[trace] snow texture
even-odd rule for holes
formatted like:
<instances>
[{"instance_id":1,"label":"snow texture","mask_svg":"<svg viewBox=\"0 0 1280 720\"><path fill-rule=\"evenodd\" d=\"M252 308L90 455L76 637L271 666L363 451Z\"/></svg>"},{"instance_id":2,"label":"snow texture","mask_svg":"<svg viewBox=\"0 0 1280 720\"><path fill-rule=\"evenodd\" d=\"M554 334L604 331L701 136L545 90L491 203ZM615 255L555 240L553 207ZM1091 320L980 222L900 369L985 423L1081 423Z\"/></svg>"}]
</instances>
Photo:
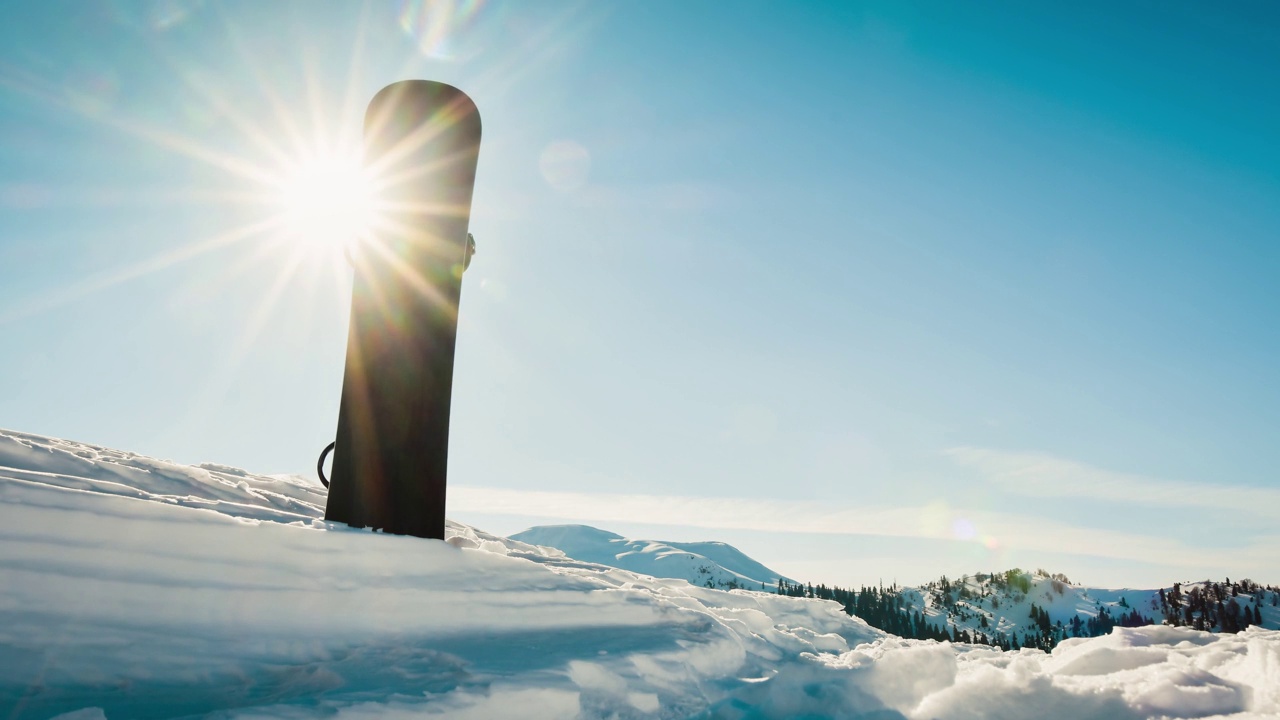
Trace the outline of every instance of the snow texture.
<instances>
[{"instance_id":1,"label":"snow texture","mask_svg":"<svg viewBox=\"0 0 1280 720\"><path fill-rule=\"evenodd\" d=\"M1016 718L1277 717L1280 712L1280 632L1254 628L1234 636L1161 626L1117 630L1101 638L1065 640L1052 654L905 640L876 631L831 603L741 590L721 591L573 559L565 554L450 523L447 543L354 530L322 521L323 490L300 478L260 476L217 465L187 466L62 440L0 430L0 717L92 720L200 716L224 718L391 717L516 718Z\"/></svg>"}]
</instances>

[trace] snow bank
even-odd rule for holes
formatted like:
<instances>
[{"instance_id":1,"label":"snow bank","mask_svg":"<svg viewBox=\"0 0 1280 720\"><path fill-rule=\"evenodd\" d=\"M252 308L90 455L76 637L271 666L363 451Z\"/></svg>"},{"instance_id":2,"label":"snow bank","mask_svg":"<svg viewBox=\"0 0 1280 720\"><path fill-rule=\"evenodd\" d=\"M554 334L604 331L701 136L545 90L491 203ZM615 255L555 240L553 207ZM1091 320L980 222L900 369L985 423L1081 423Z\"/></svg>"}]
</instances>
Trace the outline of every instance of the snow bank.
<instances>
[{"instance_id":1,"label":"snow bank","mask_svg":"<svg viewBox=\"0 0 1280 720\"><path fill-rule=\"evenodd\" d=\"M450 524L448 544L347 529L320 520L323 491L297 478L263 477L220 466L189 467L92 446L0 431L0 717L157 718L186 716L283 717L637 718L642 717L773 718L1270 717L1280 713L1280 632L1256 630L1224 637L1180 628L1149 627L1063 643L1051 655L902 640L875 631L830 603L743 591L723 592L572 559L561 553Z\"/></svg>"}]
</instances>

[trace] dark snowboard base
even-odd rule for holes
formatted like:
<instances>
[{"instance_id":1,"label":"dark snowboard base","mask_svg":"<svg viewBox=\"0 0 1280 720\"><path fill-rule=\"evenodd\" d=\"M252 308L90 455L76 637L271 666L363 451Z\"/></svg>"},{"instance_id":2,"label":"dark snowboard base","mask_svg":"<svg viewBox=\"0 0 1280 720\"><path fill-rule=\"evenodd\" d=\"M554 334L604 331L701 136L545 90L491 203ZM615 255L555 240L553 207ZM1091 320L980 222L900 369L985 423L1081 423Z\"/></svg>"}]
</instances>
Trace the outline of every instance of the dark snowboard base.
<instances>
[{"instance_id":1,"label":"dark snowboard base","mask_svg":"<svg viewBox=\"0 0 1280 720\"><path fill-rule=\"evenodd\" d=\"M469 216L481 133L480 115L468 95L451 86L430 81L404 81L386 87L371 100L365 119L366 166L374 176L394 180L380 198L390 210L387 223L361 245L352 258L355 268L350 329L326 519L401 534L440 539L444 537L449 419L461 272L466 263Z\"/></svg>"}]
</instances>

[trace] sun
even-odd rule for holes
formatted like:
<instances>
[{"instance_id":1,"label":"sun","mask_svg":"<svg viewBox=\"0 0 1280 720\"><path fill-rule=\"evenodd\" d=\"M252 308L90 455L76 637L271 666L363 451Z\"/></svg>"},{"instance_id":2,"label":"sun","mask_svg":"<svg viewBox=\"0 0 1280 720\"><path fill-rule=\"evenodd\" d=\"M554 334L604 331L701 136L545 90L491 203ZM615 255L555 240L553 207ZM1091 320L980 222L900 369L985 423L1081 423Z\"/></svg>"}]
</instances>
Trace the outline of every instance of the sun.
<instances>
[{"instance_id":1,"label":"sun","mask_svg":"<svg viewBox=\"0 0 1280 720\"><path fill-rule=\"evenodd\" d=\"M299 251L323 254L346 253L359 241L369 235L377 221L374 183L358 152L324 152L302 159L288 167L281 174L276 202L280 213L282 235Z\"/></svg>"}]
</instances>

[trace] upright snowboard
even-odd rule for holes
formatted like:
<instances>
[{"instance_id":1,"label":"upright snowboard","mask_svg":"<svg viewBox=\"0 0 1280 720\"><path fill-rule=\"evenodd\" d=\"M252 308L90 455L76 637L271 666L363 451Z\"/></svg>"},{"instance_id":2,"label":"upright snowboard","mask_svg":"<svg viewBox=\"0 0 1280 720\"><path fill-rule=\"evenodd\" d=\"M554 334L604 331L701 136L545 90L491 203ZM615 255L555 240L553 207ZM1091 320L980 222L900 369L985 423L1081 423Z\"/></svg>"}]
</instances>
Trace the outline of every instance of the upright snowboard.
<instances>
[{"instance_id":1,"label":"upright snowboard","mask_svg":"<svg viewBox=\"0 0 1280 720\"><path fill-rule=\"evenodd\" d=\"M387 184L380 199L387 206L386 222L357 250L348 349L325 519L402 534L442 539L444 535L449 416L462 271L468 259L468 224L481 135L480 117L474 104L464 92L443 83L415 80L390 84L373 98L366 113L364 135L367 167Z\"/></svg>"}]
</instances>

